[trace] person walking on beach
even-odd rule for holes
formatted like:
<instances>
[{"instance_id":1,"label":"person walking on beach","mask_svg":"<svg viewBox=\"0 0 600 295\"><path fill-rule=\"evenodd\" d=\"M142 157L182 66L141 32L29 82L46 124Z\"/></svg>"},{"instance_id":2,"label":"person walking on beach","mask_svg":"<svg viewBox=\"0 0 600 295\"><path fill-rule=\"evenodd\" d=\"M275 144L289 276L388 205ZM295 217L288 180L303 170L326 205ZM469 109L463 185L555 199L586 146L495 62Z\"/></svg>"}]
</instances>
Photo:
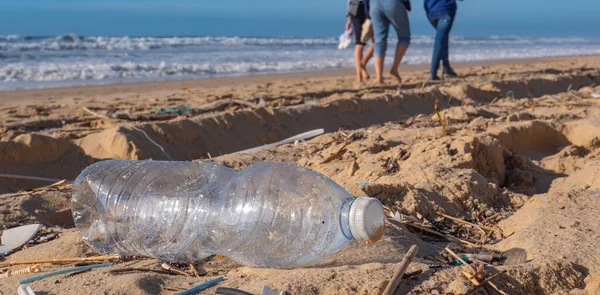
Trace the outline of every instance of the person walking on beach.
<instances>
[{"instance_id":1,"label":"person walking on beach","mask_svg":"<svg viewBox=\"0 0 600 295\"><path fill-rule=\"evenodd\" d=\"M436 81L440 80L437 74L441 61L443 65L443 76L452 78L457 76L457 75L450 66L449 55L449 35L453 25L456 14L457 8L456 0L424 0L425 8L428 18L431 24L437 30L431 64L429 80L432 81Z\"/></svg>"},{"instance_id":2,"label":"person walking on beach","mask_svg":"<svg viewBox=\"0 0 600 295\"><path fill-rule=\"evenodd\" d=\"M390 24L394 27L397 35L397 44L393 64L390 73L400 84L402 81L398 72L398 68L408 48L411 38L410 27L406 3L409 0L366 0L366 4L373 27L375 38L375 66L378 84L383 84L383 75L385 55L387 48L387 42Z\"/></svg>"},{"instance_id":3,"label":"person walking on beach","mask_svg":"<svg viewBox=\"0 0 600 295\"><path fill-rule=\"evenodd\" d=\"M365 2L362 0L349 0L348 7L348 13L346 26L346 30L349 30L352 25L355 37L355 50L354 55L356 71L356 76L358 85L362 84L363 79L368 80L370 77L366 69L366 65L373 55L374 47L373 42L368 48L366 54L363 55L364 49L366 44L363 39L363 26L367 20L367 15L365 7Z\"/></svg>"}]
</instances>

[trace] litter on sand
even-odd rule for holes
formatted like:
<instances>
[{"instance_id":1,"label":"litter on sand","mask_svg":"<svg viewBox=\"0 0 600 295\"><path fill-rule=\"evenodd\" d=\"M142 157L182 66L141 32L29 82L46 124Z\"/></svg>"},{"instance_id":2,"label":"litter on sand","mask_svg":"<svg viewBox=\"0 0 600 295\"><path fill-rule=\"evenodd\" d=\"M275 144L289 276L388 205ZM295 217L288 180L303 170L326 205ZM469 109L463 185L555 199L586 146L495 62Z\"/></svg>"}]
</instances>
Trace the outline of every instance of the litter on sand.
<instances>
[{"instance_id":1,"label":"litter on sand","mask_svg":"<svg viewBox=\"0 0 600 295\"><path fill-rule=\"evenodd\" d=\"M2 274L0 274L0 279L8 278L16 276L34 273L40 272L41 271L40 266L39 264L33 264L35 265L30 265L29 267L15 271L8 270L8 271Z\"/></svg>"},{"instance_id":2,"label":"litter on sand","mask_svg":"<svg viewBox=\"0 0 600 295\"><path fill-rule=\"evenodd\" d=\"M0 257L10 254L13 251L21 247L34 237L41 227L41 224L33 224L29 225L26 225L6 230L2 234L0 241Z\"/></svg>"},{"instance_id":3,"label":"litter on sand","mask_svg":"<svg viewBox=\"0 0 600 295\"><path fill-rule=\"evenodd\" d=\"M230 288L226 288L220 287L215 290L216 294L225 295L254 295L252 294L238 289Z\"/></svg>"},{"instance_id":4,"label":"litter on sand","mask_svg":"<svg viewBox=\"0 0 600 295\"><path fill-rule=\"evenodd\" d=\"M301 140L305 140L322 134L326 131L323 129L318 129L300 134L283 140L275 143L265 145L258 147L240 151L233 154L239 154L256 152L261 150L286 144L296 142L294 141Z\"/></svg>"},{"instance_id":5,"label":"litter on sand","mask_svg":"<svg viewBox=\"0 0 600 295\"><path fill-rule=\"evenodd\" d=\"M214 279L201 284L191 288L187 290L176 294L177 295L187 295L194 294L201 291L211 287L216 284L224 280L225 279L221 276Z\"/></svg>"},{"instance_id":6,"label":"litter on sand","mask_svg":"<svg viewBox=\"0 0 600 295\"><path fill-rule=\"evenodd\" d=\"M26 279L21 280L17 283L21 284L24 284L33 282L39 280L58 275L69 273L82 271L90 269L106 267L108 267L114 265L111 263L107 263L103 264L99 264L84 266L69 268L47 273L37 276L36 276Z\"/></svg>"},{"instance_id":7,"label":"litter on sand","mask_svg":"<svg viewBox=\"0 0 600 295\"><path fill-rule=\"evenodd\" d=\"M288 294L287 292L283 291L280 292L280 291L273 289L270 288L266 286L264 286L262 291L260 295L284 295Z\"/></svg>"},{"instance_id":8,"label":"litter on sand","mask_svg":"<svg viewBox=\"0 0 600 295\"><path fill-rule=\"evenodd\" d=\"M29 285L23 284L18 287L18 295L36 295L32 288Z\"/></svg>"}]
</instances>

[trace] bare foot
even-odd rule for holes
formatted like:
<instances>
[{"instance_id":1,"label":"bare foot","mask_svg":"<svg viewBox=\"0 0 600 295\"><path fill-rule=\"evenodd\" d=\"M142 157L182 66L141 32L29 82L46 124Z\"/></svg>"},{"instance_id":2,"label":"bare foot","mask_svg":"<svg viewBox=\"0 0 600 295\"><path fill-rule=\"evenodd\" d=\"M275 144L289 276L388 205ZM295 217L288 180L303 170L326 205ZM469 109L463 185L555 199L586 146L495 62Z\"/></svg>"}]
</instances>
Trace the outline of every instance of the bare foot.
<instances>
[{"instance_id":1,"label":"bare foot","mask_svg":"<svg viewBox=\"0 0 600 295\"><path fill-rule=\"evenodd\" d=\"M401 84L402 83L402 79L398 73L397 70L392 69L390 72L390 73L396 80L398 84Z\"/></svg>"},{"instance_id":2,"label":"bare foot","mask_svg":"<svg viewBox=\"0 0 600 295\"><path fill-rule=\"evenodd\" d=\"M363 79L368 80L370 79L370 76L368 72L365 67L361 65L361 74Z\"/></svg>"}]
</instances>

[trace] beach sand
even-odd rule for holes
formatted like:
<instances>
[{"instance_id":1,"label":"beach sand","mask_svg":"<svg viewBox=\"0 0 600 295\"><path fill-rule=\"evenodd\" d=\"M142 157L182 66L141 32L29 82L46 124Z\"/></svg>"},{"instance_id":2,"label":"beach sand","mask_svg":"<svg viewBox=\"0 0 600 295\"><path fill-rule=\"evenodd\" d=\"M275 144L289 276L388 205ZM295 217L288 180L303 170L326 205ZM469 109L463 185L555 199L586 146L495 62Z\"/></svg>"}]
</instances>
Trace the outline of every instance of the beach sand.
<instances>
[{"instance_id":1,"label":"beach sand","mask_svg":"<svg viewBox=\"0 0 600 295\"><path fill-rule=\"evenodd\" d=\"M288 161L319 171L339 183L355 196L367 195L378 198L389 208L410 217L401 221L391 221L382 240L370 246L357 241L331 258L313 267L289 270L257 269L240 266L219 255L195 264L202 277L139 271L121 271L128 268L162 270L158 261L150 259L128 259L108 268L97 269L71 276L61 275L31 283L37 294L172 294L221 275L226 279L217 286L238 288L258 295L264 285L293 294L381 294L410 245L420 245L419 253L406 272L413 275L401 282L396 294L431 294L434 289L443 294L465 294L474 287L462 274L471 271L467 266L448 266L445 246L461 253L489 252L501 255L494 263L481 267L477 273L486 277L504 271L492 283L508 294L600 294L600 215L600 95L600 56L586 56L461 64L455 67L461 78L425 84L426 66L402 66L404 85L354 89L352 71L324 72L0 92L0 174L72 180L89 164L105 159L214 161L239 170L257 161ZM33 243L9 255L5 260L46 259L99 255L83 243L74 227L70 209L71 188L68 182L47 187L53 182L0 177L0 229L37 222L45 225L41 234L62 233L49 242ZM321 127L326 133L315 138L247 154L233 153L271 143ZM15 294L18 280L32 275L0 279L0 294ZM477 225L468 226L444 217L440 214L472 221ZM74 265L41 264L43 272ZM488 284L478 292L496 293ZM452 235L450 241L429 231ZM27 266L14 266L9 269L18 270ZM215 286L204 293L215 293Z\"/></svg>"}]
</instances>

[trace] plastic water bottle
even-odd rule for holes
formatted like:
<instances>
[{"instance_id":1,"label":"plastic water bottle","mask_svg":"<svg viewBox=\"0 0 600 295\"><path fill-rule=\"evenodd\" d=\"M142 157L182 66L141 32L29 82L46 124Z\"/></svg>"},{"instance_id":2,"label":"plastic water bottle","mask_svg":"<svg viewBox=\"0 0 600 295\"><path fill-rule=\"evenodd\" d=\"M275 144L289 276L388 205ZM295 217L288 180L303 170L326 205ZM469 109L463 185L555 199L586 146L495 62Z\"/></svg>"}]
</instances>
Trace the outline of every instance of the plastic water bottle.
<instances>
[{"instance_id":1,"label":"plastic water bottle","mask_svg":"<svg viewBox=\"0 0 600 295\"><path fill-rule=\"evenodd\" d=\"M149 256L172 262L194 262L219 253L227 256L240 264L259 267L291 268L319 262L340 250L353 240L378 240L384 232L384 214L382 205L377 199L365 197L355 198L331 180L314 171L290 163L257 163L240 172L212 163L109 160L97 163L85 169L75 182L73 189L72 211L76 225L85 242L99 252L116 254Z\"/></svg>"}]
</instances>

